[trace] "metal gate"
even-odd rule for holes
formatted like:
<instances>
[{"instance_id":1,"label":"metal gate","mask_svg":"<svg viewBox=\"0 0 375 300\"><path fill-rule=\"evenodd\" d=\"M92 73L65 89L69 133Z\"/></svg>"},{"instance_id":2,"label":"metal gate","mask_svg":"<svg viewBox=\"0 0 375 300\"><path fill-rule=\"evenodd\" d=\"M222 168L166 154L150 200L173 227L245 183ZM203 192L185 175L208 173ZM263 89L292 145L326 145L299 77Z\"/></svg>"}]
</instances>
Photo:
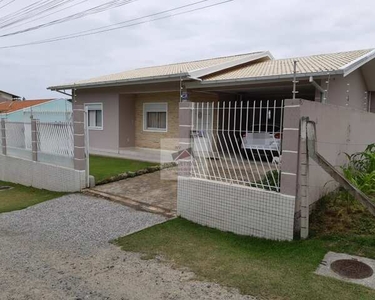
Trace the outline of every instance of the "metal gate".
<instances>
[{"instance_id":1,"label":"metal gate","mask_svg":"<svg viewBox=\"0 0 375 300\"><path fill-rule=\"evenodd\" d=\"M192 156L191 177L255 187L275 191L280 191L280 172L282 136L284 100L250 100L248 101L224 102L207 102L193 103L192 122L193 126L191 135L192 149Z\"/></svg>"}]
</instances>

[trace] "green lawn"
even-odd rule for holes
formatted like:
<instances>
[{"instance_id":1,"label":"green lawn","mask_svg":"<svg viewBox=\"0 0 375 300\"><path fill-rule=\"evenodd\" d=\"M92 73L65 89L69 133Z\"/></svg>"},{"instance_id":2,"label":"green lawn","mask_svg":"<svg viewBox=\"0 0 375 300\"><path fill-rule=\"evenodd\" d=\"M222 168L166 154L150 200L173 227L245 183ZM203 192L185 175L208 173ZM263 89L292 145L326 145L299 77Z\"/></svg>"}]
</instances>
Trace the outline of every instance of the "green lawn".
<instances>
[{"instance_id":1,"label":"green lawn","mask_svg":"<svg viewBox=\"0 0 375 300\"><path fill-rule=\"evenodd\" d=\"M21 185L10 183L0 181L0 186L10 186L14 189L8 190L0 191L0 213L9 212L17 210L20 210L39 203L59 197L64 195L64 193L53 192L45 190L42 190L30 187L26 187Z\"/></svg>"},{"instance_id":2,"label":"green lawn","mask_svg":"<svg viewBox=\"0 0 375 300\"><path fill-rule=\"evenodd\" d=\"M90 174L95 177L96 182L99 182L103 180L119 174L131 171L132 172L143 169L148 167L158 165L155 163L145 162L126 159L107 157L100 156L94 155L90 155Z\"/></svg>"},{"instance_id":3,"label":"green lawn","mask_svg":"<svg viewBox=\"0 0 375 300\"><path fill-rule=\"evenodd\" d=\"M239 288L242 293L270 299L367 299L375 299L375 291L361 286L347 283L313 274L325 254L329 251L342 252L375 258L375 236L372 232L375 227L374 217L370 216L363 210L355 211L356 216L352 224L346 222L345 228L328 228L321 225L333 223L335 218L338 223L343 215L343 210L348 211L344 204L344 209L337 208L337 205L325 205L321 209L328 214L320 213L313 216L314 225L320 222L320 226L313 226L314 231L313 237L306 241L278 242L226 233L200 226L180 218L153 227L115 241L123 250L143 253L147 259L161 254L179 267L188 267L201 279L217 282L226 286Z\"/></svg>"}]
</instances>

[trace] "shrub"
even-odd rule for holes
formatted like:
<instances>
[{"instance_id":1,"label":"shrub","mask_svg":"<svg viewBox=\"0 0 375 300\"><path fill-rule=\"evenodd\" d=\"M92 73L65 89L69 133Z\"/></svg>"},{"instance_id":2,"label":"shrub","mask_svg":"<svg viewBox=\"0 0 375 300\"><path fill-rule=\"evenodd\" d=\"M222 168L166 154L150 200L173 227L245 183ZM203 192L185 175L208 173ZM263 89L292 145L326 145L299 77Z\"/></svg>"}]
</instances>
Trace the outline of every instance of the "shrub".
<instances>
[{"instance_id":1,"label":"shrub","mask_svg":"<svg viewBox=\"0 0 375 300\"><path fill-rule=\"evenodd\" d=\"M346 154L348 158L348 163L342 168L344 175L350 182L367 195L371 196L375 195L375 144L371 144L362 152L355 153L351 155Z\"/></svg>"}]
</instances>

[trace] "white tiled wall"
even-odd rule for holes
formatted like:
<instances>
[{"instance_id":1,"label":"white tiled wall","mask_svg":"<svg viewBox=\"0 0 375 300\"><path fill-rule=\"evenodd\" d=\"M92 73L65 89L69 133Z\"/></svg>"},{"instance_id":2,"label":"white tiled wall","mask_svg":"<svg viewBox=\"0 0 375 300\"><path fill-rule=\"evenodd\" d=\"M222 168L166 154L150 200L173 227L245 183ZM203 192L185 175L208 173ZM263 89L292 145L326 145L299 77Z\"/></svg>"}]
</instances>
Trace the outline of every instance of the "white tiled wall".
<instances>
[{"instance_id":1,"label":"white tiled wall","mask_svg":"<svg viewBox=\"0 0 375 300\"><path fill-rule=\"evenodd\" d=\"M295 197L253 188L212 181L193 178L178 177L178 214L182 217L202 225L242 235L247 235L276 240L293 240L293 232L295 201Z\"/></svg>"},{"instance_id":2,"label":"white tiled wall","mask_svg":"<svg viewBox=\"0 0 375 300\"><path fill-rule=\"evenodd\" d=\"M85 172L53 165L8 156L0 155L0 180L34 187L53 191L70 192L74 192L81 191L85 186Z\"/></svg>"}]
</instances>

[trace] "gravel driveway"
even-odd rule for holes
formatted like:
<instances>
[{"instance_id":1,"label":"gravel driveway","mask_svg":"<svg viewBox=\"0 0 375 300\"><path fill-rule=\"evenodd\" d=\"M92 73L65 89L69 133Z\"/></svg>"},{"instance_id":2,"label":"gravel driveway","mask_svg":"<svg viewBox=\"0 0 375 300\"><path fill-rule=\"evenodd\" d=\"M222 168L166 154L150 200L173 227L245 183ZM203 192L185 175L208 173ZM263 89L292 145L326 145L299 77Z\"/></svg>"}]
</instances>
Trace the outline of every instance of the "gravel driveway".
<instances>
[{"instance_id":1,"label":"gravel driveway","mask_svg":"<svg viewBox=\"0 0 375 300\"><path fill-rule=\"evenodd\" d=\"M187 271L173 269L171 265L160 260L142 260L138 254L125 252L107 242L110 240L164 221L164 217L134 210L118 204L103 200L77 194L67 196L40 204L24 210L0 215L0 299L55 299L206 299L250 299L252 298L239 295L237 291L226 289L216 284L193 281L194 274Z\"/></svg>"}]
</instances>

